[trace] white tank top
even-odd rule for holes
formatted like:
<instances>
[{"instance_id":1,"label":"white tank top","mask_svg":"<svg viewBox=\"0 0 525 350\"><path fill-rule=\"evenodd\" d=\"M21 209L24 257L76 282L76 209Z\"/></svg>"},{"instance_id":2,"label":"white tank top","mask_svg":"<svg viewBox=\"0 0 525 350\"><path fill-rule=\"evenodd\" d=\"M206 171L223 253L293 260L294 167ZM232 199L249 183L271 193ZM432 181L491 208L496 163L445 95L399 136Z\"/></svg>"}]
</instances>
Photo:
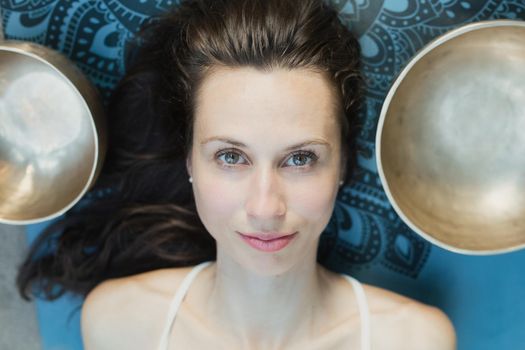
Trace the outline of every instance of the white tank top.
<instances>
[{"instance_id":1,"label":"white tank top","mask_svg":"<svg viewBox=\"0 0 525 350\"><path fill-rule=\"evenodd\" d=\"M182 302L191 284L199 272L214 261L207 261L197 265L186 275L176 293L170 305L158 348L158 350L168 350L168 340L171 329L180 305ZM370 316L365 293L361 283L354 278L343 274L343 277L349 281L352 285L356 296L360 314L361 328L361 350L371 350L370 325Z\"/></svg>"}]
</instances>

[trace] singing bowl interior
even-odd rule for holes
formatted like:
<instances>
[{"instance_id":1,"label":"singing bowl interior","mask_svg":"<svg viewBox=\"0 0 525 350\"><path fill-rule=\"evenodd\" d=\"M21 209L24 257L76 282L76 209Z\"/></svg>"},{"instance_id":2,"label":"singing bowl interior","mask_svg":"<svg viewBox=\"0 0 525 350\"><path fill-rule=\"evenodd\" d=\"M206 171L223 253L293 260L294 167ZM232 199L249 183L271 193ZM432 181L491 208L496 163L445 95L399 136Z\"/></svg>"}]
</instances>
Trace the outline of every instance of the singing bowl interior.
<instances>
[{"instance_id":1,"label":"singing bowl interior","mask_svg":"<svg viewBox=\"0 0 525 350\"><path fill-rule=\"evenodd\" d=\"M376 142L379 173L389 199L400 216L412 229L431 241L449 250L470 254L490 254L515 250L525 246L525 23L514 21L493 21L469 25L449 33L433 42L415 57L400 75L392 87L382 109Z\"/></svg>"},{"instance_id":2,"label":"singing bowl interior","mask_svg":"<svg viewBox=\"0 0 525 350\"><path fill-rule=\"evenodd\" d=\"M60 215L74 204L88 188L94 176L97 160L97 134L90 110L79 92L74 86L58 69L41 58L15 50L11 47L5 48L0 47L0 222L15 224L39 222Z\"/></svg>"}]
</instances>

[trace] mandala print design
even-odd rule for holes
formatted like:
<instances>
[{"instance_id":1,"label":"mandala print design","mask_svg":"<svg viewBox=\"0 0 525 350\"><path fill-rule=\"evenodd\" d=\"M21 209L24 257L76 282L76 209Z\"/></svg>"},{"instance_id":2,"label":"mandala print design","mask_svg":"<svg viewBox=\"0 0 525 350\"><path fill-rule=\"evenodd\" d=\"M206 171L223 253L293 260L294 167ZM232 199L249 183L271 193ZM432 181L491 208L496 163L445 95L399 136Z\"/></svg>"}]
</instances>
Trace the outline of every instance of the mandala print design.
<instances>
[{"instance_id":1,"label":"mandala print design","mask_svg":"<svg viewBox=\"0 0 525 350\"><path fill-rule=\"evenodd\" d=\"M341 191L333 216L321 240L318 258L335 270L348 273L379 266L406 276L417 277L431 252L431 245L407 227L392 209L382 189L377 172L375 156L375 137L378 119L383 101L393 81L399 72L422 47L437 36L466 23L491 19L525 19L525 0L508 1L500 0L481 1L477 0L330 0L331 4L339 11L340 18L359 38L362 48L363 69L366 80L366 100L359 115L362 126L358 141L358 165L353 184Z\"/></svg>"},{"instance_id":2,"label":"mandala print design","mask_svg":"<svg viewBox=\"0 0 525 350\"><path fill-rule=\"evenodd\" d=\"M337 9L340 18L358 37L362 46L363 69L366 80L366 99L358 116L362 126L358 140L358 165L351 185L340 191L332 219L321 237L319 259L335 270L348 273L374 267L416 278L421 271L431 251L431 245L405 226L392 209L384 193L377 173L375 155L375 134L381 106L394 78L416 52L437 36L466 23L491 19L525 19L525 0L328 0ZM141 25L151 17L177 5L176 0L141 0L135 1L113 0L0 0L5 38L37 42L64 53L82 69L106 99L125 70L125 46Z\"/></svg>"},{"instance_id":3,"label":"mandala print design","mask_svg":"<svg viewBox=\"0 0 525 350\"><path fill-rule=\"evenodd\" d=\"M173 0L139 1L105 0L70 1L66 0L0 0L2 11L2 23L4 28L6 39L13 39L36 42L60 51L70 58L86 74L93 84L99 88L105 101L114 87L125 71L124 63L126 42L130 40L141 25L153 15L158 14L177 4Z\"/></svg>"}]
</instances>

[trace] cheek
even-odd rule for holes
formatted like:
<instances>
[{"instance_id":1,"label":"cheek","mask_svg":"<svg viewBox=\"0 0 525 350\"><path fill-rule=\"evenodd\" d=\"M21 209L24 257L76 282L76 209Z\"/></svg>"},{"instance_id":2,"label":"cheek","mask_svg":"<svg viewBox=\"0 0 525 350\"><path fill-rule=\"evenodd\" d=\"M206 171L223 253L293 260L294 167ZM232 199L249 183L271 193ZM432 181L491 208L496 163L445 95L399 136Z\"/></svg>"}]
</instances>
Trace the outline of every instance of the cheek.
<instances>
[{"instance_id":1,"label":"cheek","mask_svg":"<svg viewBox=\"0 0 525 350\"><path fill-rule=\"evenodd\" d=\"M229 183L225 183L216 177L204 174L201 174L198 182L194 186L194 194L198 213L205 226L212 235L214 230L227 224L227 222L236 212L241 204L240 194L238 188Z\"/></svg>"},{"instance_id":2,"label":"cheek","mask_svg":"<svg viewBox=\"0 0 525 350\"><path fill-rule=\"evenodd\" d=\"M296 189L295 195L290 197L290 205L296 213L313 226L313 229L322 231L327 225L332 213L337 193L337 189L331 179L326 181L317 181L308 186L304 186L300 189Z\"/></svg>"}]
</instances>

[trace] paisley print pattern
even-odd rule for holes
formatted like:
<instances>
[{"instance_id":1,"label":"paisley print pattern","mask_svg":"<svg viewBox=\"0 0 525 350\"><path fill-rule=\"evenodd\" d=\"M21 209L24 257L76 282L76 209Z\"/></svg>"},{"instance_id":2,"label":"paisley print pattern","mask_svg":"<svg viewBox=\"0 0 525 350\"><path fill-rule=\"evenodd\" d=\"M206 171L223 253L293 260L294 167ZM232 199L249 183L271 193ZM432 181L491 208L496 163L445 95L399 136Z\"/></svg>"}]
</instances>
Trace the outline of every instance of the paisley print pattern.
<instances>
[{"instance_id":1,"label":"paisley print pattern","mask_svg":"<svg viewBox=\"0 0 525 350\"><path fill-rule=\"evenodd\" d=\"M376 169L374 140L378 117L383 100L396 75L414 54L433 38L465 23L491 19L525 19L525 0L329 0L338 11L340 18L358 37L362 46L363 69L367 80L366 99L359 115L363 125L358 140L358 164L352 184L340 191L334 214L321 240L318 257L333 269L348 273L374 268L417 278L431 253L431 245L405 226L393 211L382 189ZM106 98L124 72L125 44L146 20L179 3L174 0L141 0L135 1L113 0L0 0L5 38L36 42L63 52L80 67Z\"/></svg>"}]
</instances>

